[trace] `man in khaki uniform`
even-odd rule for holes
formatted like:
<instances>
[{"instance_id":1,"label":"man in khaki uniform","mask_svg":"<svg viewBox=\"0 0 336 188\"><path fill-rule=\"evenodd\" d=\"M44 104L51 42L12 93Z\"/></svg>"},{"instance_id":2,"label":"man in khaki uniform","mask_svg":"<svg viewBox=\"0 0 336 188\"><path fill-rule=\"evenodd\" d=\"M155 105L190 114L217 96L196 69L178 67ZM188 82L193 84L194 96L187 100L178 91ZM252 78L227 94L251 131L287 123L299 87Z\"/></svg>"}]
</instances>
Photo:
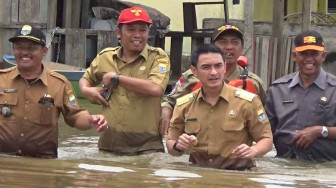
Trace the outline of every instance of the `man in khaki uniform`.
<instances>
[{"instance_id":1,"label":"man in khaki uniform","mask_svg":"<svg viewBox=\"0 0 336 188\"><path fill-rule=\"evenodd\" d=\"M139 7L132 7L121 12L118 21L117 37L121 39L122 47L108 48L99 53L92 63L83 77L80 81L80 89L90 102L97 104L103 104L103 113L106 117L109 124L109 129L100 136L98 147L102 150L113 152L119 154L140 154L154 152L164 152L164 149L161 136L159 135L158 126L160 118L160 101L168 82L169 77L170 63L168 56L162 49L148 46L149 26L152 23L147 13ZM104 85L103 90L112 91L109 97L107 94L104 99L100 94L103 88L93 87L101 83Z\"/></svg>"},{"instance_id":2,"label":"man in khaki uniform","mask_svg":"<svg viewBox=\"0 0 336 188\"><path fill-rule=\"evenodd\" d=\"M235 79L240 79L240 75L242 74L244 69L240 66L236 64L239 57L243 54L243 48L244 44L243 35L239 28L233 25L227 24L220 27L215 30L212 39L214 44L218 47L225 53L226 57L225 61L227 64L227 70L224 77L225 81L228 82ZM169 122L172 116L173 109L176 103L176 99L190 93L197 83L198 79L194 75L190 69L184 72L180 78L171 93L166 97L164 97L162 104L162 111L160 125L160 131L163 136L166 133L169 125ZM266 93L263 84L262 80L256 75L248 70L248 78L252 80L260 98L263 104L266 99Z\"/></svg>"},{"instance_id":3,"label":"man in khaki uniform","mask_svg":"<svg viewBox=\"0 0 336 188\"><path fill-rule=\"evenodd\" d=\"M225 169L244 169L254 167L253 158L262 156L272 149L272 135L270 125L265 113L261 102L258 96L240 89L230 86L223 81L225 72L226 64L222 53L220 49L213 45L205 45L199 47L192 56L192 64L191 69L194 75L201 81L202 87L197 90L178 99L177 104L174 109L173 115L169 129L168 139L166 143L169 153L174 156L182 155L185 150L188 150L190 154L190 161L194 164L202 166ZM252 146L253 140L257 143Z\"/></svg>"},{"instance_id":4,"label":"man in khaki uniform","mask_svg":"<svg viewBox=\"0 0 336 188\"><path fill-rule=\"evenodd\" d=\"M66 123L79 129L88 129L92 127L98 131L106 129L107 123L102 115L90 115L87 110L81 108L76 98L70 83L64 76L50 70L43 66L42 61L43 57L47 54L48 50L45 42L46 38L42 31L29 25L25 25L17 30L14 36L8 40L13 43L13 53L17 62L17 66L8 69L0 70L0 107L1 111L0 118L0 153L27 156L49 158L53 158L57 157L58 138L58 119L61 112Z\"/></svg>"}]
</instances>

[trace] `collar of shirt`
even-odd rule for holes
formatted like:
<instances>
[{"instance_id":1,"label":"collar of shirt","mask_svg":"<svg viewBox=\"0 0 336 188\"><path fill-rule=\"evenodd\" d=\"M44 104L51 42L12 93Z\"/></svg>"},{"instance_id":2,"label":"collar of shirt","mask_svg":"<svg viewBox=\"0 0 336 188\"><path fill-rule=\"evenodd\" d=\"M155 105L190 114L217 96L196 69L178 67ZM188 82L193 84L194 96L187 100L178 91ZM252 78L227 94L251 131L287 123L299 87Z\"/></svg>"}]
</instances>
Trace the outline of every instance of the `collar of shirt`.
<instances>
[{"instance_id":1,"label":"collar of shirt","mask_svg":"<svg viewBox=\"0 0 336 188\"><path fill-rule=\"evenodd\" d=\"M47 77L48 72L46 68L45 68L43 64L42 63L42 68L43 70L40 76L39 75L39 79L43 82L44 85L48 86ZM16 66L14 70L9 77L10 79L14 79L17 78L20 74L20 73L17 66ZM19 77L23 78L22 76Z\"/></svg>"},{"instance_id":2,"label":"collar of shirt","mask_svg":"<svg viewBox=\"0 0 336 188\"><path fill-rule=\"evenodd\" d=\"M227 88L228 86L224 81L223 86L219 95L219 97L223 98L224 100L229 101L229 93L225 91L227 91L226 87ZM206 101L202 91L202 89L203 91L202 87L196 95L196 100L200 100L202 97L203 101Z\"/></svg>"},{"instance_id":3,"label":"collar of shirt","mask_svg":"<svg viewBox=\"0 0 336 188\"><path fill-rule=\"evenodd\" d=\"M326 73L321 67L318 77L314 80L314 84L320 88L320 89L324 90L326 86ZM296 86L298 83L301 87L302 85L299 75L299 72L297 72L293 78L289 86L290 88Z\"/></svg>"},{"instance_id":4,"label":"collar of shirt","mask_svg":"<svg viewBox=\"0 0 336 188\"><path fill-rule=\"evenodd\" d=\"M140 58L138 57L141 56L145 59L146 63L147 62L149 54L148 53L148 49L149 47L147 43L146 45L142 51L141 51L139 55L136 59ZM120 47L114 55L113 53L113 56L117 56L120 60L122 56L122 54L121 54L123 47L123 46L121 46L121 49Z\"/></svg>"}]
</instances>

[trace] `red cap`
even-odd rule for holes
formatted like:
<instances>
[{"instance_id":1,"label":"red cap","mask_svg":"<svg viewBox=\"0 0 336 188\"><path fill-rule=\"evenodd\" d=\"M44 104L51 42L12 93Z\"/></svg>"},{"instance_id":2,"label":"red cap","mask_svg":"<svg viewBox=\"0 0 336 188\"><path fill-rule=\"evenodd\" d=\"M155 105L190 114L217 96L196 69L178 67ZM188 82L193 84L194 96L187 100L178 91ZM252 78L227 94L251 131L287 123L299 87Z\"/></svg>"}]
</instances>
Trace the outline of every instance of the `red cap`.
<instances>
[{"instance_id":1,"label":"red cap","mask_svg":"<svg viewBox=\"0 0 336 188\"><path fill-rule=\"evenodd\" d=\"M152 23L148 14L145 10L139 7L132 7L130 8L124 9L120 14L117 23L117 25L121 24L125 24L139 21L144 22L149 24L153 24Z\"/></svg>"}]
</instances>

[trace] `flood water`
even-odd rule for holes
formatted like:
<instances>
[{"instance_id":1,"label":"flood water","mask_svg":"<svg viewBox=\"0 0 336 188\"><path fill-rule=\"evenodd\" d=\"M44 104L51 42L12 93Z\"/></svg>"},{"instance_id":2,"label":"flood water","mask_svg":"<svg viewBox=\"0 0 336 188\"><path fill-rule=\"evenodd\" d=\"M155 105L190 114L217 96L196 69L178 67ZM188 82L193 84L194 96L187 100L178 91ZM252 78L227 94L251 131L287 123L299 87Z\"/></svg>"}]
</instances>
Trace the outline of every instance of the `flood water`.
<instances>
[{"instance_id":1,"label":"flood water","mask_svg":"<svg viewBox=\"0 0 336 188\"><path fill-rule=\"evenodd\" d=\"M275 151L268 153L265 158L256 159L258 171L234 171L213 169L196 167L188 164L188 156L184 155L180 157L172 157L168 154L160 153L137 156L118 156L105 152L101 152L97 149L98 135L95 131L80 131L66 126L63 121L60 121L59 146L59 159L37 159L25 157L20 157L0 155L0 187L117 187L179 187L183 188L226 187L336 187L336 162L319 164L274 158ZM89 107L91 112L99 112L100 107L86 104L84 100L80 103L85 107Z\"/></svg>"}]
</instances>

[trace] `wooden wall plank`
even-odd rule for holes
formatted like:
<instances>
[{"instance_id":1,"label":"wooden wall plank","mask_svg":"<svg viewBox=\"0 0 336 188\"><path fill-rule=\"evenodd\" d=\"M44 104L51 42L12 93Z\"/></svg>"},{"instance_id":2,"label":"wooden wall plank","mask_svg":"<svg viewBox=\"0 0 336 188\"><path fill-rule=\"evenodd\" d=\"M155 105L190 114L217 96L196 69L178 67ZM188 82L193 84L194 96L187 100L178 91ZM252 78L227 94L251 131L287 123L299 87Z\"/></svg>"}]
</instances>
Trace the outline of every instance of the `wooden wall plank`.
<instances>
[{"instance_id":1,"label":"wooden wall plank","mask_svg":"<svg viewBox=\"0 0 336 188\"><path fill-rule=\"evenodd\" d=\"M48 0L48 14L46 22L47 22L47 27L48 29L52 29L56 27L57 11L57 0ZM46 0L41 0L44 1Z\"/></svg>"},{"instance_id":2,"label":"wooden wall plank","mask_svg":"<svg viewBox=\"0 0 336 188\"><path fill-rule=\"evenodd\" d=\"M260 56L261 52L259 51L261 51L260 46L260 39L261 41L260 37L256 37L255 40L255 65L253 71L255 74L260 75Z\"/></svg>"},{"instance_id":3,"label":"wooden wall plank","mask_svg":"<svg viewBox=\"0 0 336 188\"><path fill-rule=\"evenodd\" d=\"M259 75L260 77L263 81L265 86L267 86L269 82L268 77L268 68L269 50L269 41L270 41L269 37L264 37L261 43L261 55L259 65L260 63L260 73Z\"/></svg>"},{"instance_id":4,"label":"wooden wall plank","mask_svg":"<svg viewBox=\"0 0 336 188\"><path fill-rule=\"evenodd\" d=\"M23 1L19 1L19 22L39 22L38 18L40 9L40 1L32 0L25 0Z\"/></svg>"},{"instance_id":5,"label":"wooden wall plank","mask_svg":"<svg viewBox=\"0 0 336 188\"><path fill-rule=\"evenodd\" d=\"M12 29L7 28L3 29L3 54L12 54L12 43L8 41L8 39L14 36L16 29Z\"/></svg>"},{"instance_id":6,"label":"wooden wall plank","mask_svg":"<svg viewBox=\"0 0 336 188\"><path fill-rule=\"evenodd\" d=\"M287 42L283 44L287 45L286 46L285 63L284 61L285 65L285 75L289 74L291 72L290 69L290 61L289 63L291 53L291 49L292 41L288 38L287 37Z\"/></svg>"},{"instance_id":7,"label":"wooden wall plank","mask_svg":"<svg viewBox=\"0 0 336 188\"><path fill-rule=\"evenodd\" d=\"M253 33L253 18L254 4L254 0L245 0L244 5L244 32L243 30L244 36L244 55L248 58L246 59L252 60L252 54L253 54L251 49L252 45Z\"/></svg>"},{"instance_id":8,"label":"wooden wall plank","mask_svg":"<svg viewBox=\"0 0 336 188\"><path fill-rule=\"evenodd\" d=\"M39 7L38 18L37 18L39 22L47 23L48 21L49 16L53 16L51 15L49 15L49 11L52 12L52 9L48 9L48 2L49 4L48 0L39 0Z\"/></svg>"},{"instance_id":9,"label":"wooden wall plank","mask_svg":"<svg viewBox=\"0 0 336 188\"><path fill-rule=\"evenodd\" d=\"M72 11L71 18L71 28L80 28L80 24L81 8L81 0L71 0L73 1L72 4L71 13Z\"/></svg>"},{"instance_id":10,"label":"wooden wall plank","mask_svg":"<svg viewBox=\"0 0 336 188\"><path fill-rule=\"evenodd\" d=\"M65 28L71 28L72 12L71 14L72 8L72 1L74 0L67 0L63 2L63 20L62 27Z\"/></svg>"},{"instance_id":11,"label":"wooden wall plank","mask_svg":"<svg viewBox=\"0 0 336 188\"><path fill-rule=\"evenodd\" d=\"M290 50L289 54L290 52L289 56L290 54L289 63L289 72L295 72L296 70L295 63L293 59L291 54L294 49L294 40L293 38L289 38L290 42Z\"/></svg>"},{"instance_id":12,"label":"wooden wall plank","mask_svg":"<svg viewBox=\"0 0 336 188\"><path fill-rule=\"evenodd\" d=\"M98 31L97 44L97 53L98 53L105 48L110 47L114 47L118 46L118 39L115 31Z\"/></svg>"},{"instance_id":13,"label":"wooden wall plank","mask_svg":"<svg viewBox=\"0 0 336 188\"><path fill-rule=\"evenodd\" d=\"M277 49L278 45L278 38L273 38L273 42L272 59L271 64L272 62L271 78L270 84L274 82L272 81L275 81L276 77L277 63L277 57L278 47Z\"/></svg>"},{"instance_id":14,"label":"wooden wall plank","mask_svg":"<svg viewBox=\"0 0 336 188\"><path fill-rule=\"evenodd\" d=\"M19 0L12 0L11 3L10 8L8 10L12 11L7 15L10 15L10 21L8 22L19 22Z\"/></svg>"},{"instance_id":15,"label":"wooden wall plank","mask_svg":"<svg viewBox=\"0 0 336 188\"><path fill-rule=\"evenodd\" d=\"M65 64L86 68L86 31L81 29L66 29L65 32L66 36L65 41Z\"/></svg>"}]
</instances>

